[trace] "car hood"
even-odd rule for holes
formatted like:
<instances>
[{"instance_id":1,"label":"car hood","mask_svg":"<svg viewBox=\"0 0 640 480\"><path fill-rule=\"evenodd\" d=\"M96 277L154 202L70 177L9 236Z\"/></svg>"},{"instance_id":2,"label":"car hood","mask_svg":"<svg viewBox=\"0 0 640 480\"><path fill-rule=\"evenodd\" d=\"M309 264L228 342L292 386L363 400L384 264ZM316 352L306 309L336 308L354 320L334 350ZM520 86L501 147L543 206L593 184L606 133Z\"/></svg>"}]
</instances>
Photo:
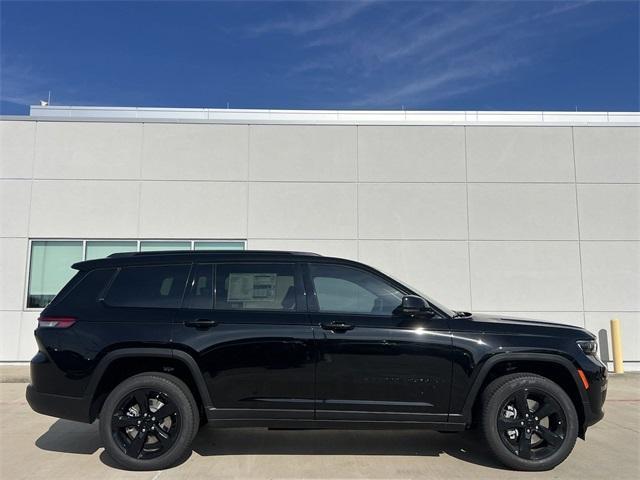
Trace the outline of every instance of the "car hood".
<instances>
[{"instance_id":1,"label":"car hood","mask_svg":"<svg viewBox=\"0 0 640 480\"><path fill-rule=\"evenodd\" d=\"M465 318L476 324L478 329L485 330L498 330L503 333L523 333L560 334L560 332L578 337L586 337L595 339L595 336L582 327L539 320L526 319L517 317L509 316L482 314L474 313Z\"/></svg>"}]
</instances>

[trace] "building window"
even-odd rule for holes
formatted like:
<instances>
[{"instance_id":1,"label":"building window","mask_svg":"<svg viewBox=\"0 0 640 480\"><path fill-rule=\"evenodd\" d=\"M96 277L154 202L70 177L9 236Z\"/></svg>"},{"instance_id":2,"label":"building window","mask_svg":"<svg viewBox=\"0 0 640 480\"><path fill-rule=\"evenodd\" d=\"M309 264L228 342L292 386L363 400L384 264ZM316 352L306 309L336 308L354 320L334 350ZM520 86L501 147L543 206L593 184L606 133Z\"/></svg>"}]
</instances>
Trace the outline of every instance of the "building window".
<instances>
[{"instance_id":1,"label":"building window","mask_svg":"<svg viewBox=\"0 0 640 480\"><path fill-rule=\"evenodd\" d=\"M27 308L38 308L46 306L62 288L73 276L76 272L70 268L72 264L81 261L83 257L83 241L32 241L31 248L29 282Z\"/></svg>"},{"instance_id":2,"label":"building window","mask_svg":"<svg viewBox=\"0 0 640 480\"><path fill-rule=\"evenodd\" d=\"M29 277L26 304L27 308L45 308L67 282L73 277L76 272L70 266L79 261L103 258L113 253L137 251L186 250L245 250L245 241L185 240L80 240L61 240L33 239L31 243L29 266Z\"/></svg>"},{"instance_id":3,"label":"building window","mask_svg":"<svg viewBox=\"0 0 640 480\"><path fill-rule=\"evenodd\" d=\"M229 242L199 241L194 241L194 250L244 250L244 242Z\"/></svg>"},{"instance_id":4,"label":"building window","mask_svg":"<svg viewBox=\"0 0 640 480\"><path fill-rule=\"evenodd\" d=\"M153 251L182 250L191 250L191 241L140 241L140 251L144 252Z\"/></svg>"},{"instance_id":5,"label":"building window","mask_svg":"<svg viewBox=\"0 0 640 480\"><path fill-rule=\"evenodd\" d=\"M86 241L86 253L85 259L89 260L107 257L109 255L115 253L129 252L138 250L138 246L137 241Z\"/></svg>"}]
</instances>

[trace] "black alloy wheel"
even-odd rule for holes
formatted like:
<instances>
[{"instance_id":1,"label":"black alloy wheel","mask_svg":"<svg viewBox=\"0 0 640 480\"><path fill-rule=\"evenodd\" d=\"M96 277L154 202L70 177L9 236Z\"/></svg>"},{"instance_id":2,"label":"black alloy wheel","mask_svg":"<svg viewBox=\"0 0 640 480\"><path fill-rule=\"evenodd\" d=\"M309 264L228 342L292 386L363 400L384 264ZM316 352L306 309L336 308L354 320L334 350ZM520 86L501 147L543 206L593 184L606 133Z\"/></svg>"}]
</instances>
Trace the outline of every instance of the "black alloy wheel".
<instances>
[{"instance_id":1,"label":"black alloy wheel","mask_svg":"<svg viewBox=\"0 0 640 480\"><path fill-rule=\"evenodd\" d=\"M148 372L130 377L115 387L107 397L101 409L99 428L105 451L118 463L127 469L136 470L157 470L174 466L187 458L191 451L191 443L198 430L200 416L198 406L188 386L181 380L171 375L158 372Z\"/></svg>"},{"instance_id":2,"label":"black alloy wheel","mask_svg":"<svg viewBox=\"0 0 640 480\"><path fill-rule=\"evenodd\" d=\"M137 459L148 459L157 457L168 451L174 443L180 432L182 420L179 412L167 394L149 389L137 389L124 397L111 418L113 439L127 456Z\"/></svg>"},{"instance_id":3,"label":"black alloy wheel","mask_svg":"<svg viewBox=\"0 0 640 480\"><path fill-rule=\"evenodd\" d=\"M522 458L538 460L548 457L558 450L564 441L566 434L566 416L560 404L549 394L538 390L525 388L517 392L502 404L497 420L497 428L505 445L515 454Z\"/></svg>"},{"instance_id":4,"label":"black alloy wheel","mask_svg":"<svg viewBox=\"0 0 640 480\"><path fill-rule=\"evenodd\" d=\"M482 415L481 424L488 446L500 461L510 467L518 470L539 471L552 469L566 459L574 447L578 433L578 418L576 409L571 399L562 387L545 377L530 373L515 373L496 379L485 388L482 398Z\"/></svg>"}]
</instances>

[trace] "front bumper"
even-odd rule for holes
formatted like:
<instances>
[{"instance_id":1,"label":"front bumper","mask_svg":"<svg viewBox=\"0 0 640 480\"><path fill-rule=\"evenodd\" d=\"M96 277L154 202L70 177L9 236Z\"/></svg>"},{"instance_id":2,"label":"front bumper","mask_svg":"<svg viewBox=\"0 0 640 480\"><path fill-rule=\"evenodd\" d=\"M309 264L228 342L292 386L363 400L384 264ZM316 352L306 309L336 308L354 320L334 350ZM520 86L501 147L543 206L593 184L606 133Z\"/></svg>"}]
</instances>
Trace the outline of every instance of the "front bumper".
<instances>
[{"instance_id":1,"label":"front bumper","mask_svg":"<svg viewBox=\"0 0 640 480\"><path fill-rule=\"evenodd\" d=\"M593 425L600 421L604 416L604 412L603 407L606 399L608 384L608 375L606 367L599 361L592 361L596 366L595 370L590 371L588 376L589 382L589 387L586 392L588 400L584 405L584 411L585 415L584 422L584 429Z\"/></svg>"},{"instance_id":2,"label":"front bumper","mask_svg":"<svg viewBox=\"0 0 640 480\"><path fill-rule=\"evenodd\" d=\"M26 399L32 409L37 413L70 420L87 423L91 423L89 412L90 410L90 402L83 397L74 397L64 396L47 393L38 392L33 385L29 384L26 390Z\"/></svg>"}]
</instances>

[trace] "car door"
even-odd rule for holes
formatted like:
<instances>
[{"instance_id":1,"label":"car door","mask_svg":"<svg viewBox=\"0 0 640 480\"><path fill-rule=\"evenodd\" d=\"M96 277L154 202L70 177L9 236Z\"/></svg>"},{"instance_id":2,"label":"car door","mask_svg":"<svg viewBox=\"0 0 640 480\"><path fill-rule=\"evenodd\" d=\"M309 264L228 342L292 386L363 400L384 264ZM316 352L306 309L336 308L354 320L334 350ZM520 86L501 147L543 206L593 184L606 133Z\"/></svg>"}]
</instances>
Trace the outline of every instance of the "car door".
<instances>
[{"instance_id":1,"label":"car door","mask_svg":"<svg viewBox=\"0 0 640 480\"><path fill-rule=\"evenodd\" d=\"M186 295L173 332L173 341L177 348L185 348L195 356L204 376L214 408L208 414L211 419L312 419L314 406L314 355L313 332L306 314L306 303L302 284L301 269L296 263L234 262L226 263L194 265Z\"/></svg>"},{"instance_id":2,"label":"car door","mask_svg":"<svg viewBox=\"0 0 640 480\"><path fill-rule=\"evenodd\" d=\"M309 262L305 272L306 284L311 294L309 298L310 315L318 344L318 361L316 369L316 419L322 420L440 422L447 420L450 394L451 360L451 342L448 319L445 315L409 316L395 313L405 293L412 293L375 271L351 265Z\"/></svg>"}]
</instances>

